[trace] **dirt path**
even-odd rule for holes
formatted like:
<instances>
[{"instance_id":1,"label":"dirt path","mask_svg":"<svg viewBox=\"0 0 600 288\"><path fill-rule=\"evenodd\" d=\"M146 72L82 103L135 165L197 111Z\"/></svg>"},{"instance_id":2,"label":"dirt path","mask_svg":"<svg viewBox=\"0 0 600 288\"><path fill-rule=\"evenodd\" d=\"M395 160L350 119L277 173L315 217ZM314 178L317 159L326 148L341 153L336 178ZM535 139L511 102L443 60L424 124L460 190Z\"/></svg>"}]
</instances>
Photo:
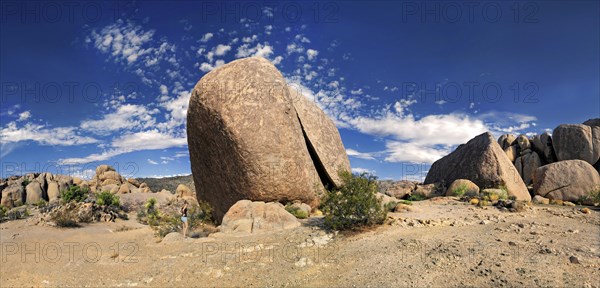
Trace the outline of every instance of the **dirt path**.
<instances>
[{"instance_id":1,"label":"dirt path","mask_svg":"<svg viewBox=\"0 0 600 288\"><path fill-rule=\"evenodd\" d=\"M321 219L313 218L305 221L303 226L293 230L257 235L228 235L217 233L205 238L182 239L176 235L169 235L160 243L149 228L132 220L109 223L97 223L74 229L63 229L34 225L35 217L0 224L1 256L0 287L23 286L111 286L115 287L216 286L270 287L274 286L439 287L471 286L476 287L600 287L600 213L583 214L578 207L536 206L525 212L516 213L502 212L492 207L481 209L451 200L414 202L415 211L391 214L390 224L356 235L329 235L319 227Z\"/></svg>"}]
</instances>

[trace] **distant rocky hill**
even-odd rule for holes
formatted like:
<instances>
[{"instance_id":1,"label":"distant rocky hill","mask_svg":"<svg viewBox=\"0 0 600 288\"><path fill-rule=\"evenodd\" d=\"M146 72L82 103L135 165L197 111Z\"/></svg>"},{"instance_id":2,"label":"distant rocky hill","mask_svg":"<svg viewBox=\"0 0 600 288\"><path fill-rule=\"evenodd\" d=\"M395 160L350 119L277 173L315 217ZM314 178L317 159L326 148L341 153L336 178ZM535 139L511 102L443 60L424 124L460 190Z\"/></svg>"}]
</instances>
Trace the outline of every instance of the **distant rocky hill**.
<instances>
[{"instance_id":1,"label":"distant rocky hill","mask_svg":"<svg viewBox=\"0 0 600 288\"><path fill-rule=\"evenodd\" d=\"M191 175L159 178L135 178L142 183L146 183L152 191L161 191L163 188L174 193L176 189L179 184L183 184L189 187L195 194L195 188L192 175Z\"/></svg>"}]
</instances>

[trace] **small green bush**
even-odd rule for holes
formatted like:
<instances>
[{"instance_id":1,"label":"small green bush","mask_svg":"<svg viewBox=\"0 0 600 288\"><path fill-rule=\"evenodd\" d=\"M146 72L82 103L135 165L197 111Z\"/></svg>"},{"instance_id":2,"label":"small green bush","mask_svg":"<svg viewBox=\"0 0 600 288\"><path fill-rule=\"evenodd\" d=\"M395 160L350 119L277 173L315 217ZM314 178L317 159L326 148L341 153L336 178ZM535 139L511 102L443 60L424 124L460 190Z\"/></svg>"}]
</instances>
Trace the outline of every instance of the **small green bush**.
<instances>
[{"instance_id":1,"label":"small green bush","mask_svg":"<svg viewBox=\"0 0 600 288\"><path fill-rule=\"evenodd\" d=\"M466 191L467 193L468 188L466 184L462 184L460 185L452 191L452 194L459 197L465 195Z\"/></svg>"},{"instance_id":2,"label":"small green bush","mask_svg":"<svg viewBox=\"0 0 600 288\"><path fill-rule=\"evenodd\" d=\"M354 175L347 171L343 171L339 173L343 183L338 189L334 189L326 192L323 200L321 209L325 215L324 220L326 227L336 230L353 230L365 226L371 226L383 223L387 215L387 211L382 208L381 200L376 197L378 189L376 177L366 173L359 175Z\"/></svg>"},{"instance_id":3,"label":"small green bush","mask_svg":"<svg viewBox=\"0 0 600 288\"><path fill-rule=\"evenodd\" d=\"M1 219L5 217L8 210L7 208L2 205L0 205L0 219Z\"/></svg>"},{"instance_id":4,"label":"small green bush","mask_svg":"<svg viewBox=\"0 0 600 288\"><path fill-rule=\"evenodd\" d=\"M74 227L78 227L80 226L77 220L77 217L74 212L66 210L60 209L51 213L51 220L59 227L63 227L67 228Z\"/></svg>"},{"instance_id":5,"label":"small green bush","mask_svg":"<svg viewBox=\"0 0 600 288\"><path fill-rule=\"evenodd\" d=\"M46 200L42 199L41 199L39 201L33 204L35 206L39 208L47 207L48 203Z\"/></svg>"},{"instance_id":6,"label":"small green bush","mask_svg":"<svg viewBox=\"0 0 600 288\"><path fill-rule=\"evenodd\" d=\"M89 191L88 189L79 187L80 186L72 186L68 189L60 191L60 198L62 199L63 203L67 203L73 201L77 202L81 202L85 200L87 198Z\"/></svg>"},{"instance_id":7,"label":"small green bush","mask_svg":"<svg viewBox=\"0 0 600 288\"><path fill-rule=\"evenodd\" d=\"M407 198L407 200L412 201L422 201L426 200L426 197L423 195L419 193L415 193L411 195Z\"/></svg>"},{"instance_id":8,"label":"small green bush","mask_svg":"<svg viewBox=\"0 0 600 288\"><path fill-rule=\"evenodd\" d=\"M397 203L408 205L412 205L413 203L411 201L407 200L399 200L399 202Z\"/></svg>"},{"instance_id":9,"label":"small green bush","mask_svg":"<svg viewBox=\"0 0 600 288\"><path fill-rule=\"evenodd\" d=\"M391 201L389 202L384 205L384 209L388 212L392 212L394 211L396 206L397 206L398 202L394 201Z\"/></svg>"},{"instance_id":10,"label":"small green bush","mask_svg":"<svg viewBox=\"0 0 600 288\"><path fill-rule=\"evenodd\" d=\"M27 185L31 183L31 180L27 179L24 179L22 183L22 186L26 187Z\"/></svg>"},{"instance_id":11,"label":"small green bush","mask_svg":"<svg viewBox=\"0 0 600 288\"><path fill-rule=\"evenodd\" d=\"M99 205L104 206L102 205L108 206L120 207L120 200L118 196L113 194L108 191L106 191L99 193L96 197L96 203Z\"/></svg>"},{"instance_id":12,"label":"small green bush","mask_svg":"<svg viewBox=\"0 0 600 288\"><path fill-rule=\"evenodd\" d=\"M308 218L309 215L303 210L296 206L292 206L292 204L289 204L285 206L285 210L299 219L304 219Z\"/></svg>"},{"instance_id":13,"label":"small green bush","mask_svg":"<svg viewBox=\"0 0 600 288\"><path fill-rule=\"evenodd\" d=\"M208 202L203 201L199 201L199 206L194 206L188 210L188 220L189 228L192 229L204 224L212 222L212 208Z\"/></svg>"}]
</instances>

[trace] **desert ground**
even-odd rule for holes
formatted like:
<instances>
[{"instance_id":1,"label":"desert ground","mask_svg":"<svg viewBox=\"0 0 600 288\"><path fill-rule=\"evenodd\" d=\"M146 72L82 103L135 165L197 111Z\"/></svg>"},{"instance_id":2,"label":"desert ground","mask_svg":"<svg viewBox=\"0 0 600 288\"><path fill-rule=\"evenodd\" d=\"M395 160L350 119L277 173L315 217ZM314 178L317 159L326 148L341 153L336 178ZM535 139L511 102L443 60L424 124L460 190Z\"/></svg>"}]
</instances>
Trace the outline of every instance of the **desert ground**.
<instances>
[{"instance_id":1,"label":"desert ground","mask_svg":"<svg viewBox=\"0 0 600 288\"><path fill-rule=\"evenodd\" d=\"M132 213L127 221L119 219L115 222L87 224L79 228L58 228L40 224L35 209L28 219L0 223L1 257L0 281L2 287L24 286L33 287L95 287L99 286L126 287L234 286L241 287L514 287L600 287L600 212L596 206L586 213L578 206L533 205L522 212L506 212L491 206L481 208L445 197L412 203L410 212L390 213L386 224L367 231L348 233L329 233L323 228L321 216L302 220L302 225L295 229L255 234L225 234L220 232L197 238L184 238L178 233L169 234L163 239L157 238L149 227L138 223Z\"/></svg>"}]
</instances>

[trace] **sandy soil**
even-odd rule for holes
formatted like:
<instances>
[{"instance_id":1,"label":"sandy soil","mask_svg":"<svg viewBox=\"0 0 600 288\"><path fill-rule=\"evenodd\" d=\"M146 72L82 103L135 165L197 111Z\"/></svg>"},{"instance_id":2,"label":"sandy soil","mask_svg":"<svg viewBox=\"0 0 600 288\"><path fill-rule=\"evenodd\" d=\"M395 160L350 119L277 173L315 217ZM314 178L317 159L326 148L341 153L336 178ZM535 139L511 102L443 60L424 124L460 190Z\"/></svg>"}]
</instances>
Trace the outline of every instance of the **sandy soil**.
<instances>
[{"instance_id":1,"label":"sandy soil","mask_svg":"<svg viewBox=\"0 0 600 288\"><path fill-rule=\"evenodd\" d=\"M399 287L490 287L600 287L600 212L592 209L590 214L581 213L580 207L534 206L524 212L514 213L500 211L493 207L478 208L446 198L438 198L414 203L412 212L391 213L387 224L372 230L356 234L329 234L321 228L322 218L305 219L301 228L258 235L236 235L216 233L204 238L184 239L178 234L171 234L160 241L147 226L136 223L134 214L129 221L119 220L114 223L95 223L79 228L65 229L36 225L36 216L0 224L1 255L0 286L40 286L44 287L67 286L155 287L192 286L212 287L217 286L270 287L290 286Z\"/></svg>"}]
</instances>

